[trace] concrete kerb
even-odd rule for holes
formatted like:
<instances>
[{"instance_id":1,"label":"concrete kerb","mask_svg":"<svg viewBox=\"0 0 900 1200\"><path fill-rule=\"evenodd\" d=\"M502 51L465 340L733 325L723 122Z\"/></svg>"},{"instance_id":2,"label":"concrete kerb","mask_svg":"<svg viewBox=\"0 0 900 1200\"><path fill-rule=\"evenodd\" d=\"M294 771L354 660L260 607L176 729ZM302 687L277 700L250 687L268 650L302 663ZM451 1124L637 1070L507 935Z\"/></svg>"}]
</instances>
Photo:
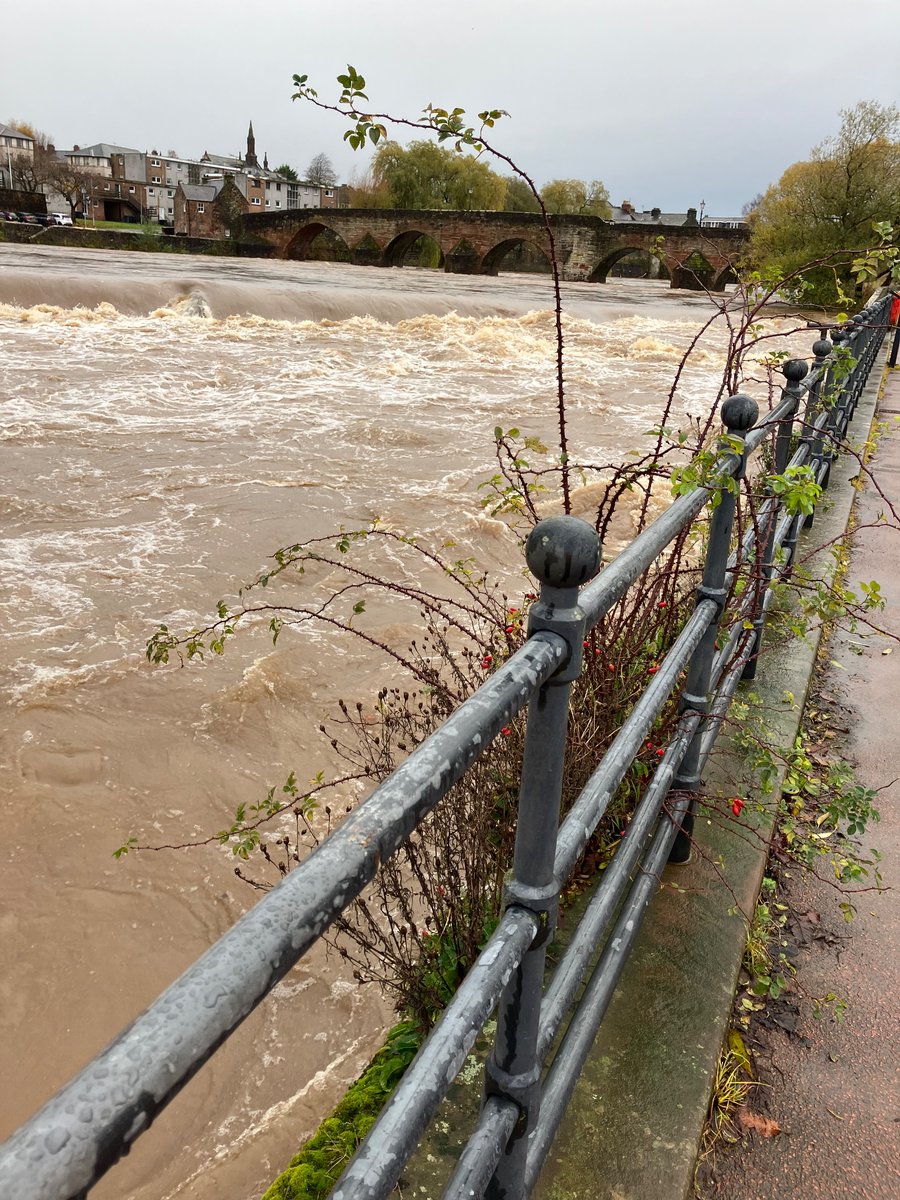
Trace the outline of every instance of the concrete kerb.
<instances>
[{"instance_id":1,"label":"concrete kerb","mask_svg":"<svg viewBox=\"0 0 900 1200\"><path fill-rule=\"evenodd\" d=\"M699 817L695 833L700 849L687 866L666 868L661 889L648 911L637 947L624 973L534 1194L540 1200L680 1200L692 1194L694 1167L717 1063L729 1020L747 933L743 913L753 913L764 873L772 819L762 820L755 838L720 816L716 821ZM818 633L762 658L753 689L760 698L776 742L789 749L798 730L820 640ZM859 469L855 459L847 455L833 466L827 504L816 514L815 526L798 546L798 558L845 535L856 493L850 481ZM706 777L709 794L747 795L751 783L725 729L707 768ZM885 375L881 352L848 434L861 443L869 437ZM806 563L826 579L837 569L833 556L825 550Z\"/></svg>"}]
</instances>

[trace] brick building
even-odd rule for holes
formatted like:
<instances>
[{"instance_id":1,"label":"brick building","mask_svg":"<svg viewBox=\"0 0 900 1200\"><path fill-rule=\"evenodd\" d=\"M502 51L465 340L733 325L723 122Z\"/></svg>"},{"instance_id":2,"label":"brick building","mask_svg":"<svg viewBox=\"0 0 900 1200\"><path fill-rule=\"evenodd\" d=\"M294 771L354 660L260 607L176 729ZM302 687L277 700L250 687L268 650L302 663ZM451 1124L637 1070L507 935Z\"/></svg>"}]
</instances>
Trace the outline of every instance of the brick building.
<instances>
[{"instance_id":1,"label":"brick building","mask_svg":"<svg viewBox=\"0 0 900 1200\"><path fill-rule=\"evenodd\" d=\"M241 193L233 176L227 175L198 185L179 183L175 191L174 204L174 225L176 235L204 238L218 239L230 237L238 219L251 208L246 197Z\"/></svg>"}]
</instances>

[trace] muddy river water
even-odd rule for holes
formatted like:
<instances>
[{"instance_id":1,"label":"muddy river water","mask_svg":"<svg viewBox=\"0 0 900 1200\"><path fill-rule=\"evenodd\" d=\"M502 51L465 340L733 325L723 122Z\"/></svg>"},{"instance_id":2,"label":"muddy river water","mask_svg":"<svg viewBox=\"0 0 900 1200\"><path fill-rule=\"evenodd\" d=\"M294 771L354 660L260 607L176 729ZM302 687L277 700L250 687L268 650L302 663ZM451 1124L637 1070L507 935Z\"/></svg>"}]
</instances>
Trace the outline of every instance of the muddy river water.
<instances>
[{"instance_id":1,"label":"muddy river water","mask_svg":"<svg viewBox=\"0 0 900 1200\"><path fill-rule=\"evenodd\" d=\"M126 836L177 843L221 829L239 802L257 800L293 768L302 781L334 766L317 726L339 695L370 697L380 683L365 652L334 635L292 635L273 647L263 632L236 642L223 659L182 669L149 667L142 648L158 622L189 627L256 573L276 546L379 518L397 530L438 541L451 535L466 551L515 578L518 558L501 522L484 517L476 484L490 473L493 427L513 424L554 444L554 352L547 280L533 277L467 278L436 273L0 245L0 556L5 584L0 604L2 870L0 1013L0 1137L20 1123L255 901L223 849L111 857ZM332 959L316 954L304 961L170 1107L133 1153L92 1196L142 1199L256 1197L372 1052L390 1015L381 996L351 982ZM627 453L653 424L682 350L711 309L707 298L649 281L565 286L572 445L579 455L602 461ZM707 410L722 370L723 332L714 329L682 378L672 419Z\"/></svg>"}]
</instances>

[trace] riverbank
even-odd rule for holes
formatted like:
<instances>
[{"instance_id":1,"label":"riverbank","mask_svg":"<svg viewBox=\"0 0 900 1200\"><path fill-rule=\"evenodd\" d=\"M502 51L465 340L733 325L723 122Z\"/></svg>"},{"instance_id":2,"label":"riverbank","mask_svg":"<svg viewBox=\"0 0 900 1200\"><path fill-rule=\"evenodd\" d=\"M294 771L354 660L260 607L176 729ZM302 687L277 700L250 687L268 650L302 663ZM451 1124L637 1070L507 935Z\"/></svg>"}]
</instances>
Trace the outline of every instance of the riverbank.
<instances>
[{"instance_id":1,"label":"riverbank","mask_svg":"<svg viewBox=\"0 0 900 1200\"><path fill-rule=\"evenodd\" d=\"M694 1166L716 1067L728 1024L746 936L745 914L753 913L766 861L765 827L752 842L733 826L710 820L698 822L696 833L703 851L686 867L666 867L660 891L647 916L636 953L631 957L536 1191L536 1200L684 1200L693 1194ZM764 658L754 687L782 746L792 746L815 662L817 635ZM848 456L834 465L828 499L805 542L808 548L845 537L856 492L852 483L859 465ZM769 1200L782 1195L842 1197L843 1173L835 1172L835 1191L810 1191L784 1181L772 1161L780 1149L773 1143L761 1160L753 1192L748 1192L740 1167L735 1171L735 1197ZM707 782L746 796L753 784L722 737ZM873 1011L871 1024L857 1035L869 1041L870 1091L894 1068L894 1056L877 1032L883 1020ZM882 351L849 433L858 443L867 439L884 379ZM886 738L875 786L894 776L895 751L883 726L884 704L871 708L870 738ZM895 579L890 562L880 555L878 563L859 565L863 578L878 577L895 605L900 573ZM896 957L893 953L886 958L880 983L864 989L875 1004L895 995ZM826 1144L836 1135L830 1118L818 1112L825 1128L807 1146ZM828 552L818 558L823 575L835 569ZM891 402L896 408L897 374L891 376ZM865 1200L892 1192L852 1192ZM891 673L893 660L885 657L882 670ZM859 1145L862 1155L869 1144L863 1132ZM898 536L890 531L896 551Z\"/></svg>"},{"instance_id":2,"label":"riverbank","mask_svg":"<svg viewBox=\"0 0 900 1200\"><path fill-rule=\"evenodd\" d=\"M894 721L885 716L895 711L900 631L900 536L878 524L885 503L869 479L856 499L848 568L849 579L878 579L886 605L874 620L890 637L865 628L835 633L817 685L823 708L835 714L839 753L853 764L858 780L879 791L876 803L882 819L867 830L864 845L878 848L885 892L868 891L857 898L855 919L848 925L842 920L831 883L794 872L782 898L789 906L789 924L800 928L795 960L798 985L786 1020L751 1025L747 1040L754 1052L754 1073L763 1085L754 1091L751 1104L769 1123L766 1137L748 1130L739 1146L724 1148L710 1165L704 1196L718 1200L771 1200L776 1197L799 1196L813 1200L873 1200L900 1194L900 1077L897 1070L897 997L900 993L900 914L896 892L900 875L900 768ZM889 500L900 496L900 369L888 372L877 417L883 431L869 466ZM847 1007L841 1021L814 1019L810 998L831 994Z\"/></svg>"}]
</instances>

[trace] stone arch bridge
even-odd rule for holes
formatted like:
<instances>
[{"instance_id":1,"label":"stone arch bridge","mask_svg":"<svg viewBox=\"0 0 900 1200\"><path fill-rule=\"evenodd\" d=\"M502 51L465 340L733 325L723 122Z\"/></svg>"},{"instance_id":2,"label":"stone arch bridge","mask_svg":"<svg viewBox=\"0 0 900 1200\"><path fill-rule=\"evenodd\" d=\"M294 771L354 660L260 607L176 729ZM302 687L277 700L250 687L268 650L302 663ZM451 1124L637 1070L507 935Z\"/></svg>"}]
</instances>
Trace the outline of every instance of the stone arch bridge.
<instances>
[{"instance_id":1,"label":"stone arch bridge","mask_svg":"<svg viewBox=\"0 0 900 1200\"><path fill-rule=\"evenodd\" d=\"M337 209L297 209L274 213L250 213L243 217L241 239L267 242L275 247L280 258L297 259L315 258L313 243L319 235L329 231L344 241L356 265L401 266L408 251L423 235L433 240L440 250L442 266L447 272L496 275L507 253L525 243L548 255L547 235L540 214L432 210ZM673 287L721 290L734 275L733 264L747 243L745 229L606 221L596 217L563 215L550 218L563 279L574 281L604 282L618 260L637 250L649 252L666 267Z\"/></svg>"}]
</instances>

